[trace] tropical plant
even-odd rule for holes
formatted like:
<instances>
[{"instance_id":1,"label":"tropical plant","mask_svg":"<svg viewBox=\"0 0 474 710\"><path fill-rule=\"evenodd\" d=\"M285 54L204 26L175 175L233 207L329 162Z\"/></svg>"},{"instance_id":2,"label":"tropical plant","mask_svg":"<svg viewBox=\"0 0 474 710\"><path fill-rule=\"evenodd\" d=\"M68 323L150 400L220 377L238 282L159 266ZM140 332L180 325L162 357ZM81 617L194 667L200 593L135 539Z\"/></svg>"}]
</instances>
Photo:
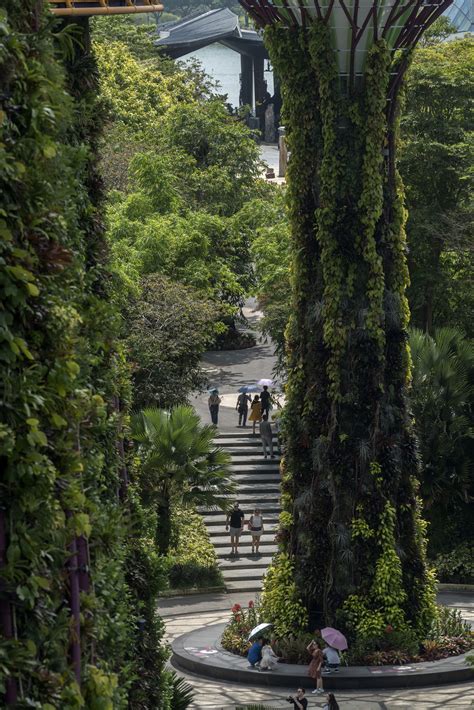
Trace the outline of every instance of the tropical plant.
<instances>
[{"instance_id":1,"label":"tropical plant","mask_svg":"<svg viewBox=\"0 0 474 710\"><path fill-rule=\"evenodd\" d=\"M153 405L165 408L185 403L190 392L203 388L205 377L200 364L201 356L213 340L218 329L216 325L217 317L215 304L199 295L194 289L157 274L152 274L141 279L139 293L130 297L129 304L125 306L125 340L133 381L133 404L136 409Z\"/></svg>"},{"instance_id":2,"label":"tropical plant","mask_svg":"<svg viewBox=\"0 0 474 710\"><path fill-rule=\"evenodd\" d=\"M474 42L471 36L454 42L438 41L415 52L407 79L405 108L401 123L402 141L400 156L400 171L405 182L409 215L407 230L411 284L408 290L413 324L431 333L436 328L455 325L472 337L473 290L472 229L473 146L471 97L474 89L472 67L474 59ZM427 172L426 165L432 168Z\"/></svg>"},{"instance_id":3,"label":"tropical plant","mask_svg":"<svg viewBox=\"0 0 474 710\"><path fill-rule=\"evenodd\" d=\"M414 329L409 336L413 362L412 404L423 462L421 491L427 516L431 524L431 547L436 551L448 551L454 543L474 535L474 530L470 508L474 495L473 473L474 433L472 426L472 415L474 403L473 377L474 371L474 350L472 342L464 338L458 330L451 328L440 328L430 335Z\"/></svg>"},{"instance_id":4,"label":"tropical plant","mask_svg":"<svg viewBox=\"0 0 474 710\"><path fill-rule=\"evenodd\" d=\"M434 564L438 577L441 582L448 582L464 584L474 584L474 546L467 541L458 545L446 552L438 555L434 558Z\"/></svg>"},{"instance_id":5,"label":"tropical plant","mask_svg":"<svg viewBox=\"0 0 474 710\"><path fill-rule=\"evenodd\" d=\"M154 538L161 553L165 554L169 551L171 536L171 514L173 502L179 502L182 506L226 509L228 497L234 492L235 486L230 476L229 469L229 454L213 444L215 427L207 425L202 426L198 415L189 406L177 406L169 412L154 408L145 409L132 418L133 438L139 443L138 452L141 462L140 485L144 501L157 507L157 525Z\"/></svg>"}]
</instances>

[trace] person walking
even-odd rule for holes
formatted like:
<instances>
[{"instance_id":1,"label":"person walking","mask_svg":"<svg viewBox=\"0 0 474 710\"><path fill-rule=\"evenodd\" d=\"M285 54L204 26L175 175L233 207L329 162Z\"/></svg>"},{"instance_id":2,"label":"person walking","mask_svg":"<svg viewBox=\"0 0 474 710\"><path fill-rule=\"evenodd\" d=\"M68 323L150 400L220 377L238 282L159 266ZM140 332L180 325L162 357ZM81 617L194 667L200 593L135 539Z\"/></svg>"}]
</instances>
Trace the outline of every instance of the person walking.
<instances>
[{"instance_id":1,"label":"person walking","mask_svg":"<svg viewBox=\"0 0 474 710\"><path fill-rule=\"evenodd\" d=\"M236 405L236 409L239 415L238 426L245 428L247 420L249 404L251 401L251 397L246 393L244 392L239 394Z\"/></svg>"},{"instance_id":2,"label":"person walking","mask_svg":"<svg viewBox=\"0 0 474 710\"><path fill-rule=\"evenodd\" d=\"M264 414L263 419L260 423L260 434L262 442L263 452L265 460L268 458L267 451L268 450L272 459L274 458L273 449L273 434L271 425L268 419L268 415Z\"/></svg>"},{"instance_id":3,"label":"person walking","mask_svg":"<svg viewBox=\"0 0 474 710\"><path fill-rule=\"evenodd\" d=\"M262 420L262 410L259 395L255 395L255 396L251 404L251 410L249 418L249 421L252 421L253 425L253 432L252 432L255 437L256 433L256 424Z\"/></svg>"},{"instance_id":4,"label":"person walking","mask_svg":"<svg viewBox=\"0 0 474 710\"><path fill-rule=\"evenodd\" d=\"M321 672L324 656L318 643L314 640L307 646L307 650L311 656L311 660L308 669L308 675L315 681L316 687L312 692L314 694L323 694L323 686Z\"/></svg>"},{"instance_id":5,"label":"person walking","mask_svg":"<svg viewBox=\"0 0 474 710\"><path fill-rule=\"evenodd\" d=\"M323 710L340 710L340 708L333 693L328 693L327 697L327 701L325 705L323 706Z\"/></svg>"},{"instance_id":6,"label":"person walking","mask_svg":"<svg viewBox=\"0 0 474 710\"><path fill-rule=\"evenodd\" d=\"M232 510L227 514L226 523L226 531L228 531L230 526L231 551L231 555L238 555L238 549L239 539L244 527L245 517L244 513L239 506L239 502L235 502Z\"/></svg>"},{"instance_id":7,"label":"person walking","mask_svg":"<svg viewBox=\"0 0 474 710\"><path fill-rule=\"evenodd\" d=\"M208 400L208 404L212 423L217 426L218 424L218 420L219 406L221 402L221 399L217 390L213 390L210 395Z\"/></svg>"},{"instance_id":8,"label":"person walking","mask_svg":"<svg viewBox=\"0 0 474 710\"><path fill-rule=\"evenodd\" d=\"M272 398L267 385L264 385L262 391L260 395L260 399L262 408L262 414L269 416L269 412L271 407Z\"/></svg>"},{"instance_id":9,"label":"person walking","mask_svg":"<svg viewBox=\"0 0 474 710\"><path fill-rule=\"evenodd\" d=\"M261 514L261 510L259 508L255 508L254 512L251 516L249 520L248 527L252 537L252 554L255 552L257 555L259 552L260 538L263 532L264 528L263 518Z\"/></svg>"}]
</instances>

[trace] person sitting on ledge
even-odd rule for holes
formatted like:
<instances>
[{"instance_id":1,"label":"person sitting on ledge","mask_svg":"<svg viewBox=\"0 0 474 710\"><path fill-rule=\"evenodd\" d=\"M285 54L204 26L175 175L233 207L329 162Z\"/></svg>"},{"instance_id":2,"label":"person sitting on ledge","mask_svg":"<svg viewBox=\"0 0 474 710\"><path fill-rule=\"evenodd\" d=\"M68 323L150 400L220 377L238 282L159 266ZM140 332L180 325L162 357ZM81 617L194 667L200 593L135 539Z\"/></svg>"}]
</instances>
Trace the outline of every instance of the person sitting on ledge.
<instances>
[{"instance_id":1,"label":"person sitting on ledge","mask_svg":"<svg viewBox=\"0 0 474 710\"><path fill-rule=\"evenodd\" d=\"M247 659L249 663L249 667L253 669L260 663L262 656L262 651L263 639L256 639L253 643L248 652Z\"/></svg>"}]
</instances>

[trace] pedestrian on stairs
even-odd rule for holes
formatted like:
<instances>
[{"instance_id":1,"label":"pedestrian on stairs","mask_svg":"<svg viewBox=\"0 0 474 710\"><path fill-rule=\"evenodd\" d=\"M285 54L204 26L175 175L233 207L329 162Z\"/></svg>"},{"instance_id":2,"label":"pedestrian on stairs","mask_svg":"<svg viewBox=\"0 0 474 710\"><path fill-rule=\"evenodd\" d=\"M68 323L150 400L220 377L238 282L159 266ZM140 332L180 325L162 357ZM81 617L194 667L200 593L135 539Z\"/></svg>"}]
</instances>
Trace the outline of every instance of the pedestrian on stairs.
<instances>
[{"instance_id":1,"label":"pedestrian on stairs","mask_svg":"<svg viewBox=\"0 0 474 710\"><path fill-rule=\"evenodd\" d=\"M271 424L268 420L268 415L264 413L263 419L260 423L260 434L262 442L264 457L266 459L268 458L267 454L267 450L269 450L271 459L275 458L274 457L273 450L273 434Z\"/></svg>"},{"instance_id":2,"label":"pedestrian on stairs","mask_svg":"<svg viewBox=\"0 0 474 710\"><path fill-rule=\"evenodd\" d=\"M251 397L247 393L243 392L239 394L236 405L236 410L238 411L239 417L238 427L246 427L249 403L251 402Z\"/></svg>"},{"instance_id":3,"label":"pedestrian on stairs","mask_svg":"<svg viewBox=\"0 0 474 710\"><path fill-rule=\"evenodd\" d=\"M244 528L245 517L244 513L239 506L239 502L235 502L232 510L227 514L226 523L226 531L229 530L229 522L230 524L231 550L231 555L238 555L238 550L239 538Z\"/></svg>"},{"instance_id":4,"label":"pedestrian on stairs","mask_svg":"<svg viewBox=\"0 0 474 710\"><path fill-rule=\"evenodd\" d=\"M254 513L250 516L248 527L252 537L252 553L259 553L260 538L262 533L263 533L264 527L263 519L259 508L255 508Z\"/></svg>"},{"instance_id":5,"label":"pedestrian on stairs","mask_svg":"<svg viewBox=\"0 0 474 710\"><path fill-rule=\"evenodd\" d=\"M255 396L251 404L251 412L249 417L249 421L253 422L253 435L256 436L256 426L257 422L261 422L262 418L262 409L260 400L259 395L255 395Z\"/></svg>"}]
</instances>

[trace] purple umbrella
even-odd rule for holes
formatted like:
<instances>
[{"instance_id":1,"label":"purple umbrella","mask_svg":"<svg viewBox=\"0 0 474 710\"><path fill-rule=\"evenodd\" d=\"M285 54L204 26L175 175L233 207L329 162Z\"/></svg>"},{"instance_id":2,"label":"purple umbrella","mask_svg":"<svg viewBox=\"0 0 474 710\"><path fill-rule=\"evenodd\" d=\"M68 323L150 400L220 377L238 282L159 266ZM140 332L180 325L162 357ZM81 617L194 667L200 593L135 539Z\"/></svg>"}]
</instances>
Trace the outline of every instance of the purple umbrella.
<instances>
[{"instance_id":1,"label":"purple umbrella","mask_svg":"<svg viewBox=\"0 0 474 710\"><path fill-rule=\"evenodd\" d=\"M321 635L324 641L330 646L338 650L343 651L347 649L348 647L347 641L344 635L339 631L331 627L326 627L321 630Z\"/></svg>"}]
</instances>

